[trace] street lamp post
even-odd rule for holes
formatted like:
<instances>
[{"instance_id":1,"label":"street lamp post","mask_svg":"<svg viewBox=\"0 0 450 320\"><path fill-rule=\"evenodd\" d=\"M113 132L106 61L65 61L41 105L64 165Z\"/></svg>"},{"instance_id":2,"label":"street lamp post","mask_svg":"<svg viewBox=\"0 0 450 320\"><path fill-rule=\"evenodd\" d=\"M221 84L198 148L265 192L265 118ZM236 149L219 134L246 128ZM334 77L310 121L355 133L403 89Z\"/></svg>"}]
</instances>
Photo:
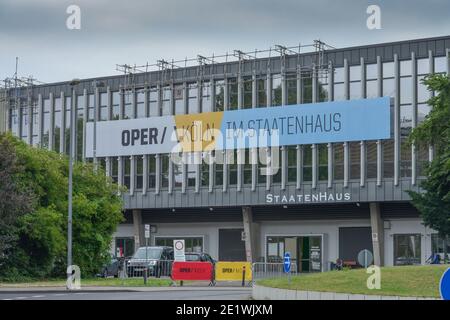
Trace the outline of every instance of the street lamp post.
<instances>
[{"instance_id":1,"label":"street lamp post","mask_svg":"<svg viewBox=\"0 0 450 320\"><path fill-rule=\"evenodd\" d=\"M68 223L67 258L67 289L71 289L69 284L69 280L71 280L72 272L72 211L72 205L73 183L73 161L75 150L76 133L75 128L76 107L75 98L75 86L80 83L80 79L73 79L70 83L72 96L71 100L70 125L70 137L69 160L69 171L68 194Z\"/></svg>"},{"instance_id":2,"label":"street lamp post","mask_svg":"<svg viewBox=\"0 0 450 320\"><path fill-rule=\"evenodd\" d=\"M95 81L93 81L92 85L94 88L94 115L93 142L93 157L94 167L96 171L97 169L97 158L96 154L97 144L97 130L98 110L98 105L97 101L98 99L98 88L103 87L105 86L103 82Z\"/></svg>"}]
</instances>

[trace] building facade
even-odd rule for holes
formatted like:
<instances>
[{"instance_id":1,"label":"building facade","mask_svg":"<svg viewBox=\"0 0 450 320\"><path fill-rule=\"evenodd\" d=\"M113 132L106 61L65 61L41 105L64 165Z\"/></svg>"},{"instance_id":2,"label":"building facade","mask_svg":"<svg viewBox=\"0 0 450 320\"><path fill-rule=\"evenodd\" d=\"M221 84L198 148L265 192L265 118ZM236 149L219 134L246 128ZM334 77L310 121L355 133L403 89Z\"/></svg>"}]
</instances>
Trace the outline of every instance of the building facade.
<instances>
[{"instance_id":1,"label":"building facade","mask_svg":"<svg viewBox=\"0 0 450 320\"><path fill-rule=\"evenodd\" d=\"M106 174L119 184L128 187L123 194L125 222L118 227L111 252L128 256L138 247L145 245L144 224L151 225L150 245L172 245L173 239L185 239L187 250L208 252L217 260L279 262L286 251L290 252L299 272L325 271L339 258L353 265L360 250L367 249L373 252L375 263L383 265L424 264L432 252L442 252L445 244L434 231L424 226L417 212L409 202L408 190L420 191L419 185L424 175L424 167L434 156L433 146L412 146L405 142L409 132L422 121L430 111L427 101L432 95L420 81L427 75L435 73L448 74L450 69L450 36L295 54L288 51L262 58L243 56L235 61L177 68L173 66L156 71L84 80L74 87L67 82L36 86L7 94L7 125L11 131L29 144L63 153L69 152L70 110L76 107L76 158L80 161L94 161L104 168ZM392 137L387 139L289 145L276 148L280 161L280 171L270 176L261 174L261 164L240 164L228 160L222 163L174 164L170 153L97 157L86 157L89 153L87 122L95 123L190 114L352 100L363 101L379 97L390 97L392 102ZM249 157L256 150L243 148L228 155L226 159L235 159L243 155ZM369 124L372 119L362 119Z\"/></svg>"}]
</instances>

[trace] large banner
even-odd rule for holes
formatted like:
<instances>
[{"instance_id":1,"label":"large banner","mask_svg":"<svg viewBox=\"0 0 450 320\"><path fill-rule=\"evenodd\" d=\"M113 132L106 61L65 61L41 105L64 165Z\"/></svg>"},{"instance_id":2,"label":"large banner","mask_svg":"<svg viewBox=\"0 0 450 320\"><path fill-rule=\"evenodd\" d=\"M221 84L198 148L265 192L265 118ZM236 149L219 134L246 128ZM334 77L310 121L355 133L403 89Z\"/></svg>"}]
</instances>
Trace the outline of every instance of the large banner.
<instances>
[{"instance_id":1,"label":"large banner","mask_svg":"<svg viewBox=\"0 0 450 320\"><path fill-rule=\"evenodd\" d=\"M391 104L389 96L381 98L341 101L228 111L122 120L96 122L96 157L154 154L159 153L186 152L284 146L294 145L387 139L391 138ZM93 157L94 122L88 122L86 128L86 157Z\"/></svg>"}]
</instances>

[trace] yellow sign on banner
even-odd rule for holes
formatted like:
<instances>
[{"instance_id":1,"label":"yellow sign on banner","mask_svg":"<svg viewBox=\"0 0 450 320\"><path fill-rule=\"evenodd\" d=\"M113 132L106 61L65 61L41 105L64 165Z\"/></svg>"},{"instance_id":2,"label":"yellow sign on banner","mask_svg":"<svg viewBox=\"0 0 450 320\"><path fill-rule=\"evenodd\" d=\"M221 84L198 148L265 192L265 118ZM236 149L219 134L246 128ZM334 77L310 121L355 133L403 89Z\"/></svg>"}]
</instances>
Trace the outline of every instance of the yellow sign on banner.
<instances>
[{"instance_id":1,"label":"yellow sign on banner","mask_svg":"<svg viewBox=\"0 0 450 320\"><path fill-rule=\"evenodd\" d=\"M215 281L242 281L243 277L244 268L245 266L245 281L252 281L252 270L250 262L217 262L215 266Z\"/></svg>"}]
</instances>

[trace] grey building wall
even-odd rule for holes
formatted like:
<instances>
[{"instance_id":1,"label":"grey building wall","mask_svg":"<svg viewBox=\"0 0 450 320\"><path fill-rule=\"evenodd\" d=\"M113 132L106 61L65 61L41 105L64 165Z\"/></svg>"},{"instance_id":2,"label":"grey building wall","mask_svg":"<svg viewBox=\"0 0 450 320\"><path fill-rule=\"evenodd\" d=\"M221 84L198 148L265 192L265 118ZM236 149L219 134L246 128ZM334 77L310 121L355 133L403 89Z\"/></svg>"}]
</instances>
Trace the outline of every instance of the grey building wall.
<instances>
[{"instance_id":1,"label":"grey building wall","mask_svg":"<svg viewBox=\"0 0 450 320\"><path fill-rule=\"evenodd\" d=\"M99 121L168 114L210 111L218 95L216 84L224 82L223 103L225 111L234 104L237 109L258 106L258 93L265 93L267 107L281 95L277 104L299 103L367 98L378 96L391 96L394 100L393 140L321 145L297 146L295 164L287 163L287 150L281 150L282 167L280 179L273 177L262 183L257 182L257 166L251 166L251 183L245 183L243 166L237 165L237 181L231 185L230 176L231 166L224 166L222 173L224 184L214 185L215 166L209 166L209 184L201 185L200 165L194 168L181 167L180 186L174 178L175 168L170 164L167 169L168 178L167 186L163 184L164 155L153 155L98 159L108 174L121 185L128 185L128 191L123 194L126 209L238 206L249 205L280 205L285 203L267 202L267 195L277 196L290 195L306 197L349 193L351 198L336 203L403 201L409 200L405 190L419 190L422 163L433 158L433 146L426 151L404 146L402 137L421 120L427 109L419 83L423 74L449 71L450 36L339 49L324 52L326 78L314 73L306 78L305 74L318 60L314 53L279 56L158 71L127 76L102 77L82 80L76 88L74 97L68 82L37 86L30 90L21 92L22 99L19 108L9 107L8 127L27 142L61 152L67 151L67 112L74 101L79 115L77 131L81 142L85 141L84 123L95 119ZM77 149L77 158L84 162L84 147ZM288 179L289 168L297 168L295 179ZM105 86L96 90L92 84L94 80L103 82ZM294 101L290 101L289 88L296 88ZM192 106L189 98L196 94L196 106ZM321 156L327 153L326 163L321 162ZM209 98L202 102L202 94L208 94ZM320 173L326 168L328 173L326 178ZM262 90L258 86L261 79L265 85ZM155 186L147 187L154 178ZM208 83L210 90L203 91ZM341 172L337 179L335 170ZM156 171L151 175L153 164ZM234 95L235 103L229 100ZM250 103L245 95L251 96Z\"/></svg>"}]
</instances>

